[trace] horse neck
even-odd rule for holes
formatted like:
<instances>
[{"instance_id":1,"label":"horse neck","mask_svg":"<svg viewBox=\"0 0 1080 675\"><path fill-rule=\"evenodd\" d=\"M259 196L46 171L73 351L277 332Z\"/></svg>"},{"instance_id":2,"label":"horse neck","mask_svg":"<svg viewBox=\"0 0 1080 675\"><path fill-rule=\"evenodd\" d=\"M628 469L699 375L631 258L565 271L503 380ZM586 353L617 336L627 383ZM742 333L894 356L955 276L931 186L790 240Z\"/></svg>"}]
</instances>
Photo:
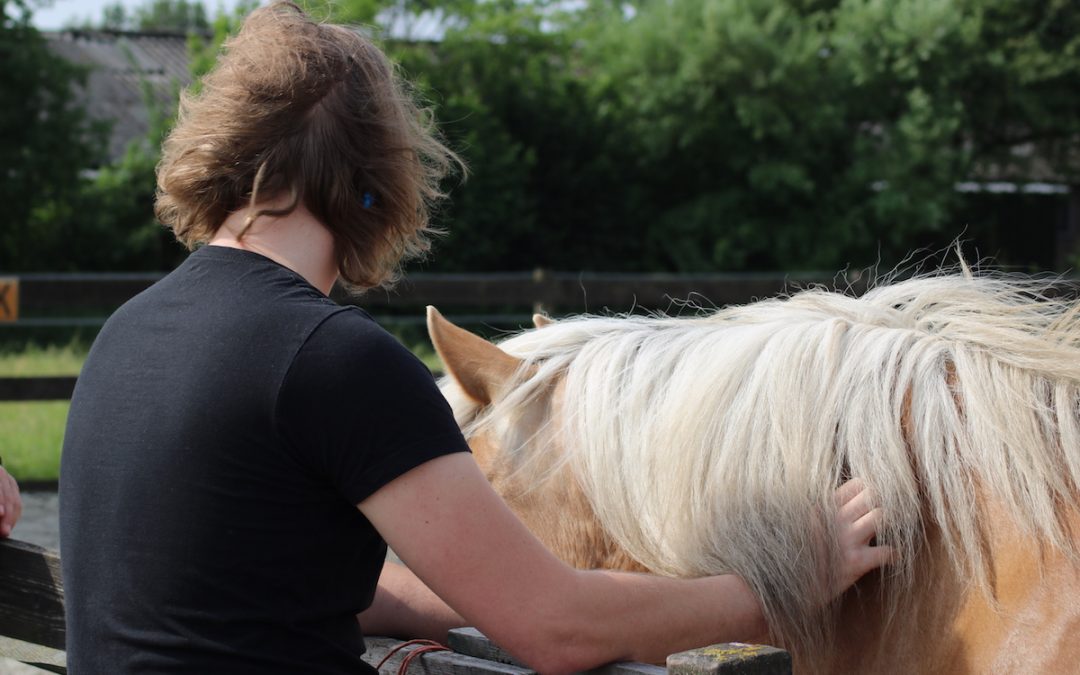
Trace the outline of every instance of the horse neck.
<instances>
[{"instance_id":1,"label":"horse neck","mask_svg":"<svg viewBox=\"0 0 1080 675\"><path fill-rule=\"evenodd\" d=\"M819 663L803 664L807 673L948 673L958 675L993 672L1073 672L1080 663L1080 647L1073 638L1080 626L1080 609L1074 599L1080 596L1080 570L1074 561L1025 534L999 506L987 506L986 539L990 588L981 588L968 573L958 571L948 557L939 531L931 525L916 564L914 585L902 598L890 622L880 594L881 575L870 575L846 596L840 615L837 647ZM1080 533L1080 514L1072 513L1066 517L1073 532Z\"/></svg>"},{"instance_id":2,"label":"horse neck","mask_svg":"<svg viewBox=\"0 0 1080 675\"><path fill-rule=\"evenodd\" d=\"M556 445L545 445L554 456L548 458L549 464L539 463L532 472L522 472L511 457L486 434L476 434L468 440L477 462L496 491L525 525L549 550L566 563L579 569L612 569L641 572L648 571L617 545L601 524L569 465L559 463L561 449Z\"/></svg>"}]
</instances>

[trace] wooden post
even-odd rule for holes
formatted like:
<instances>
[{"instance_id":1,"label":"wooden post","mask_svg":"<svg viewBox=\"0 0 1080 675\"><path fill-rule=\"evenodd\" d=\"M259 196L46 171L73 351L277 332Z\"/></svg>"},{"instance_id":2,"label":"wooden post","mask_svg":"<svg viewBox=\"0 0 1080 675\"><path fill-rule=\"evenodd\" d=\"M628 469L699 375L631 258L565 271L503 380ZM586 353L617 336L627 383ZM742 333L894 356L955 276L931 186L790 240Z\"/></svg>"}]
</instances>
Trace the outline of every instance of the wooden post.
<instances>
[{"instance_id":1,"label":"wooden post","mask_svg":"<svg viewBox=\"0 0 1080 675\"><path fill-rule=\"evenodd\" d=\"M19 312L19 280L15 277L0 277L0 322L14 322L18 320Z\"/></svg>"},{"instance_id":2,"label":"wooden post","mask_svg":"<svg viewBox=\"0 0 1080 675\"><path fill-rule=\"evenodd\" d=\"M0 541L0 655L53 672L66 673L64 608L59 556L56 552L34 545L9 539Z\"/></svg>"},{"instance_id":3,"label":"wooden post","mask_svg":"<svg viewBox=\"0 0 1080 675\"><path fill-rule=\"evenodd\" d=\"M770 646L738 643L725 643L679 653L669 656L667 662L668 673L672 675L791 675L792 669L790 653Z\"/></svg>"}]
</instances>

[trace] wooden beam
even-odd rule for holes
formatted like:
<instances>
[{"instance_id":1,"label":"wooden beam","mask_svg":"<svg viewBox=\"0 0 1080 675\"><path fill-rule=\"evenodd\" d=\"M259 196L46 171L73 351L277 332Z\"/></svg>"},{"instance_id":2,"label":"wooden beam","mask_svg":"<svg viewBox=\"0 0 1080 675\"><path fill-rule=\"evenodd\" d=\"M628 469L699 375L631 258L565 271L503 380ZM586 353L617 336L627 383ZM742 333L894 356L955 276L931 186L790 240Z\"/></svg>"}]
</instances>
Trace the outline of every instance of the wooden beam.
<instances>
[{"instance_id":1,"label":"wooden beam","mask_svg":"<svg viewBox=\"0 0 1080 675\"><path fill-rule=\"evenodd\" d=\"M455 652L489 661L526 667L476 629L468 628L452 629L449 633L447 645ZM666 669L660 666L642 663L625 662L606 665L589 671L590 675L664 675Z\"/></svg>"},{"instance_id":2,"label":"wooden beam","mask_svg":"<svg viewBox=\"0 0 1080 675\"><path fill-rule=\"evenodd\" d=\"M0 541L0 635L17 640L60 650L65 647L64 598L59 555L55 552L29 543L6 539Z\"/></svg>"},{"instance_id":3,"label":"wooden beam","mask_svg":"<svg viewBox=\"0 0 1080 675\"><path fill-rule=\"evenodd\" d=\"M38 675L49 672L63 674L67 672L66 652L59 650L6 637L0 635L0 674L9 675Z\"/></svg>"},{"instance_id":4,"label":"wooden beam","mask_svg":"<svg viewBox=\"0 0 1080 675\"><path fill-rule=\"evenodd\" d=\"M450 651L426 653L411 662L408 673L414 675L536 675L536 671L524 667L490 661ZM393 650L403 644L401 640L379 637L366 637L367 652L363 656L364 660L374 667L379 665ZM399 649L380 667L380 674L395 675L399 672L400 665L410 653L419 649L420 645L410 645Z\"/></svg>"},{"instance_id":5,"label":"wooden beam","mask_svg":"<svg viewBox=\"0 0 1080 675\"><path fill-rule=\"evenodd\" d=\"M0 377L0 402L9 401L37 401L70 400L77 378L73 376L61 376L57 377Z\"/></svg>"},{"instance_id":6,"label":"wooden beam","mask_svg":"<svg viewBox=\"0 0 1080 675\"><path fill-rule=\"evenodd\" d=\"M85 273L81 274L25 274L19 276L22 314L39 312L54 313L58 310L111 310L119 306L160 279L165 274L158 272L154 273L108 274Z\"/></svg>"},{"instance_id":7,"label":"wooden beam","mask_svg":"<svg viewBox=\"0 0 1080 675\"><path fill-rule=\"evenodd\" d=\"M670 655L667 660L667 672L673 675L792 675L792 661L789 653L771 646L739 643L724 643Z\"/></svg>"},{"instance_id":8,"label":"wooden beam","mask_svg":"<svg viewBox=\"0 0 1080 675\"><path fill-rule=\"evenodd\" d=\"M407 308L432 304L450 307L516 307L540 304L546 307L563 307L574 310L600 311L607 307L615 311L628 311L636 306L652 309L666 309L675 301L696 300L705 306L742 303L814 282L834 285L832 275L771 273L749 274L629 274L554 272L540 270L530 272L459 274L411 274L391 289L374 289L358 296L350 296L337 287L331 295L334 299L347 304L356 304L378 310L389 308ZM133 274L28 274L19 276L22 318L56 317L61 312L72 312L71 316L86 316L86 312L99 312L98 316L105 315L162 277L162 273Z\"/></svg>"}]
</instances>

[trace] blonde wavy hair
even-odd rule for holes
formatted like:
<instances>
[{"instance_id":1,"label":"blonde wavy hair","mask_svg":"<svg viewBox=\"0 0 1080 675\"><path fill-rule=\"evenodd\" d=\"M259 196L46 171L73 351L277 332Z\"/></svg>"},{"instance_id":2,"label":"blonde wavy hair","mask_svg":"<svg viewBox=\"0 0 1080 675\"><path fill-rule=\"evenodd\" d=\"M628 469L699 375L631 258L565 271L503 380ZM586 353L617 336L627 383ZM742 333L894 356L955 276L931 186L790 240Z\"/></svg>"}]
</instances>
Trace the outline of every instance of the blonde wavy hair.
<instances>
[{"instance_id":1,"label":"blonde wavy hair","mask_svg":"<svg viewBox=\"0 0 1080 675\"><path fill-rule=\"evenodd\" d=\"M188 89L181 97L178 122L164 143L157 179L156 215L189 249L210 240L229 214L248 205L247 228L260 215L286 215L302 204L333 233L341 281L352 288L369 288L394 281L404 260L424 254L430 247L430 209L444 195L438 183L451 169L465 170L461 160L440 141L428 111L420 107L388 58L369 40L354 29L313 21L293 3L280 2L256 10L246 19L239 34L228 41L214 69L203 78L201 90ZM261 200L288 196L290 206L274 211L254 209Z\"/></svg>"}]
</instances>

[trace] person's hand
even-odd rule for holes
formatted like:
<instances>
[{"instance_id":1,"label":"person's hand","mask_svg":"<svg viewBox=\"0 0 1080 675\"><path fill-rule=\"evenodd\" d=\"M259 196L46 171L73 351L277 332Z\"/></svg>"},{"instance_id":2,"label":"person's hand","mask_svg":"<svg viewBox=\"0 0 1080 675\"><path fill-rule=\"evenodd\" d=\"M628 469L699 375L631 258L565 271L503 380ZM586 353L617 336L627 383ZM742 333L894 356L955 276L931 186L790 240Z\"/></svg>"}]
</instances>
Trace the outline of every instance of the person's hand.
<instances>
[{"instance_id":1,"label":"person's hand","mask_svg":"<svg viewBox=\"0 0 1080 675\"><path fill-rule=\"evenodd\" d=\"M18 486L16 482L4 468L0 466L0 537L9 537L22 512L22 504Z\"/></svg>"},{"instance_id":2,"label":"person's hand","mask_svg":"<svg viewBox=\"0 0 1080 675\"><path fill-rule=\"evenodd\" d=\"M834 521L840 552L840 567L832 577L833 582L830 597L837 597L868 572L890 562L895 556L894 548L888 546L871 544L877 535L883 518L882 508L872 508L872 498L861 481L856 478L846 482L834 492L835 506Z\"/></svg>"}]
</instances>

